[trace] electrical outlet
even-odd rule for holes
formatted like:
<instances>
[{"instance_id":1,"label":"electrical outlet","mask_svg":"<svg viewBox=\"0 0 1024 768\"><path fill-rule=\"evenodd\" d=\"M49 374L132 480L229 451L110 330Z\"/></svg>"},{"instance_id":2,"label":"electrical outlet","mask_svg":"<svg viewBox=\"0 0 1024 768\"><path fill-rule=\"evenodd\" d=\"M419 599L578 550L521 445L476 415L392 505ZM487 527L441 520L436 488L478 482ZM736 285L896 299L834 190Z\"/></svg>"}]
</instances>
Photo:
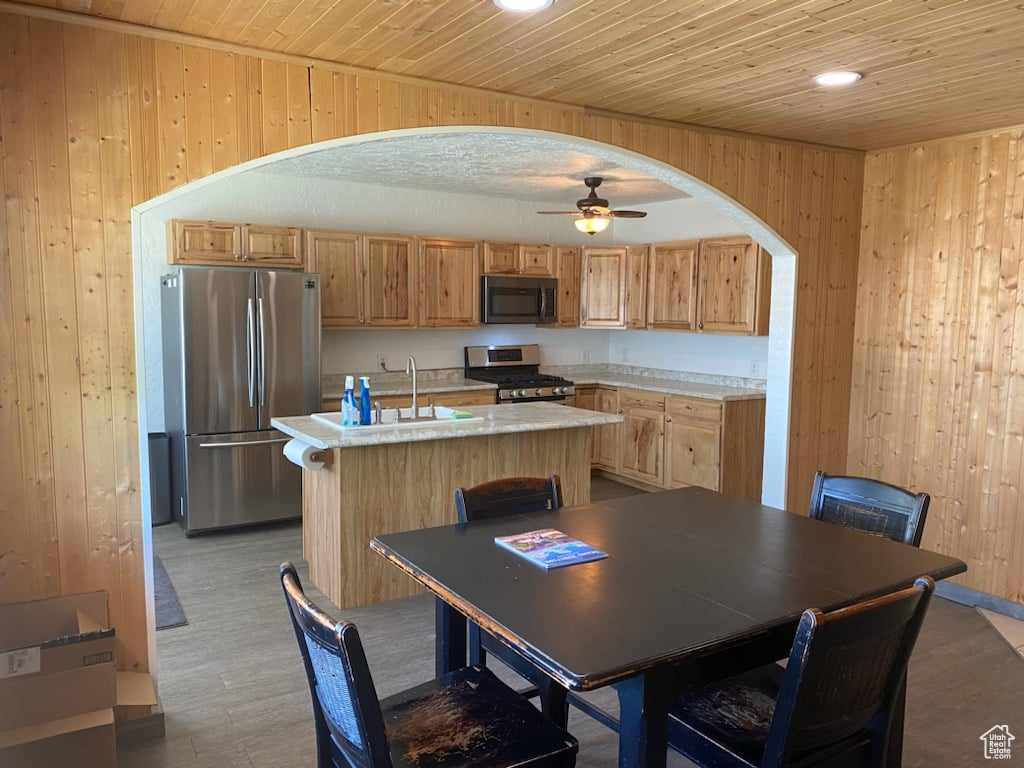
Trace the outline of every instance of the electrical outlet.
<instances>
[{"instance_id":1,"label":"electrical outlet","mask_svg":"<svg viewBox=\"0 0 1024 768\"><path fill-rule=\"evenodd\" d=\"M751 378L765 378L765 365L760 361L751 361L750 374Z\"/></svg>"},{"instance_id":2,"label":"electrical outlet","mask_svg":"<svg viewBox=\"0 0 1024 768\"><path fill-rule=\"evenodd\" d=\"M583 362L590 363L592 358L591 351L589 350L583 350Z\"/></svg>"}]
</instances>

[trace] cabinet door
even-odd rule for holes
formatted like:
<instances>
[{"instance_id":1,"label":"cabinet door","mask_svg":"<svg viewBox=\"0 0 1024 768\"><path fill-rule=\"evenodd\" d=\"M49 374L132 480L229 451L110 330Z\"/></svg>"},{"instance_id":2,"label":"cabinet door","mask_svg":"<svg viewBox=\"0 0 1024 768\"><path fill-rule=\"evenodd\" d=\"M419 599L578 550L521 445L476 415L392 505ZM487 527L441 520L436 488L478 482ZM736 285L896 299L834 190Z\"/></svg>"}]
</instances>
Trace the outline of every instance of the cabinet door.
<instances>
[{"instance_id":1,"label":"cabinet door","mask_svg":"<svg viewBox=\"0 0 1024 768\"><path fill-rule=\"evenodd\" d=\"M519 245L512 243L500 243L484 242L483 247L483 273L488 274L517 274L519 270Z\"/></svg>"},{"instance_id":2,"label":"cabinet door","mask_svg":"<svg viewBox=\"0 0 1024 768\"><path fill-rule=\"evenodd\" d=\"M419 325L438 327L456 327L479 325L479 247L476 241L424 239L419 242Z\"/></svg>"},{"instance_id":3,"label":"cabinet door","mask_svg":"<svg viewBox=\"0 0 1024 768\"><path fill-rule=\"evenodd\" d=\"M696 269L699 242L687 242L654 245L650 248L648 270L649 278L647 300L647 324L649 328L688 330L694 329L696 313L695 290Z\"/></svg>"},{"instance_id":4,"label":"cabinet door","mask_svg":"<svg viewBox=\"0 0 1024 768\"><path fill-rule=\"evenodd\" d=\"M663 485L664 467L663 458L665 438L665 426L664 397L654 397L640 393L620 391L620 408L625 420L621 427L621 473L654 485Z\"/></svg>"},{"instance_id":5,"label":"cabinet door","mask_svg":"<svg viewBox=\"0 0 1024 768\"><path fill-rule=\"evenodd\" d=\"M364 324L380 326L414 326L416 321L416 271L415 242L413 238L396 236L363 236L364 281L363 312Z\"/></svg>"},{"instance_id":6,"label":"cabinet door","mask_svg":"<svg viewBox=\"0 0 1024 768\"><path fill-rule=\"evenodd\" d=\"M620 424L594 427L593 464L617 473L620 454ZM614 389L600 387L596 390L595 399L595 410L605 413L619 414L619 392Z\"/></svg>"},{"instance_id":7,"label":"cabinet door","mask_svg":"<svg viewBox=\"0 0 1024 768\"><path fill-rule=\"evenodd\" d=\"M171 220L168 224L168 262L174 264L210 265L214 266L239 262L243 259L241 225L209 221Z\"/></svg>"},{"instance_id":8,"label":"cabinet door","mask_svg":"<svg viewBox=\"0 0 1024 768\"><path fill-rule=\"evenodd\" d=\"M665 485L670 488L697 486L716 491L720 490L721 434L721 422L708 419L692 418L685 414L695 411L686 407L690 401L684 398L669 398L666 419L666 468ZM698 408L697 413L705 413Z\"/></svg>"},{"instance_id":9,"label":"cabinet door","mask_svg":"<svg viewBox=\"0 0 1024 768\"><path fill-rule=\"evenodd\" d=\"M556 276L558 280L558 300L557 305L558 325L569 327L578 327L580 322L580 286L581 272L580 249L573 247L559 247L555 249L556 269Z\"/></svg>"},{"instance_id":10,"label":"cabinet door","mask_svg":"<svg viewBox=\"0 0 1024 768\"><path fill-rule=\"evenodd\" d=\"M589 386L587 387L577 387L574 402L575 407L588 410L596 410L596 389Z\"/></svg>"},{"instance_id":11,"label":"cabinet door","mask_svg":"<svg viewBox=\"0 0 1024 768\"><path fill-rule=\"evenodd\" d=\"M729 238L700 241L697 271L698 288L697 295L697 326L699 330L755 334L758 285L758 247L748 238Z\"/></svg>"},{"instance_id":12,"label":"cabinet door","mask_svg":"<svg viewBox=\"0 0 1024 768\"><path fill-rule=\"evenodd\" d=\"M647 284L648 246L632 246L627 248L626 310L626 326L630 328L645 328L647 315L646 303L647 299Z\"/></svg>"},{"instance_id":13,"label":"cabinet door","mask_svg":"<svg viewBox=\"0 0 1024 768\"><path fill-rule=\"evenodd\" d=\"M322 324L327 327L340 327L361 325L362 319L363 278L362 239L360 235L349 233L322 230L306 232L306 248L310 270L320 274Z\"/></svg>"},{"instance_id":14,"label":"cabinet door","mask_svg":"<svg viewBox=\"0 0 1024 768\"><path fill-rule=\"evenodd\" d=\"M260 225L244 225L243 230L243 253L245 261L256 267L267 267L300 269L304 267L301 230L297 228L279 227Z\"/></svg>"},{"instance_id":15,"label":"cabinet door","mask_svg":"<svg viewBox=\"0 0 1024 768\"><path fill-rule=\"evenodd\" d=\"M596 328L622 328L626 326L625 309L627 252L625 248L584 248L582 260L581 307L581 326Z\"/></svg>"},{"instance_id":16,"label":"cabinet door","mask_svg":"<svg viewBox=\"0 0 1024 768\"><path fill-rule=\"evenodd\" d=\"M548 245L519 245L519 271L525 275L550 277L555 275L555 260L553 247Z\"/></svg>"}]
</instances>

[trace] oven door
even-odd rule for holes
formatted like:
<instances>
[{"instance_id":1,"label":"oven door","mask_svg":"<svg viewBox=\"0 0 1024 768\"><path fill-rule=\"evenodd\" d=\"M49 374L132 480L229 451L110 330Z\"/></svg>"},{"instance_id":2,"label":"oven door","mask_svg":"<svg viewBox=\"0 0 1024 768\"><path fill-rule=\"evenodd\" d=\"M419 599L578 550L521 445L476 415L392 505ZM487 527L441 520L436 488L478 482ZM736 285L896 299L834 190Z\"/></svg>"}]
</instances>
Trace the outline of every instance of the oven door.
<instances>
[{"instance_id":1,"label":"oven door","mask_svg":"<svg viewBox=\"0 0 1024 768\"><path fill-rule=\"evenodd\" d=\"M522 278L495 276L482 276L481 281L481 321L487 324L536 324L554 322L556 316L557 280L553 278Z\"/></svg>"}]
</instances>

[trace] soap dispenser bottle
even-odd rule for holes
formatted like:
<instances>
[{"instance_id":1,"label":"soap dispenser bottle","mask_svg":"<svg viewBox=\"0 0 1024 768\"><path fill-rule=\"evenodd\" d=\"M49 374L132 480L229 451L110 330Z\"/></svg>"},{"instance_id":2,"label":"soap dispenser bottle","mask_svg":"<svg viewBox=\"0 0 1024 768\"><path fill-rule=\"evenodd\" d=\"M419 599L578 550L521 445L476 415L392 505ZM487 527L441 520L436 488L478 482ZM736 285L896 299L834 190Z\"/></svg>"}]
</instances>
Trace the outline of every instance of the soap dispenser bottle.
<instances>
[{"instance_id":1,"label":"soap dispenser bottle","mask_svg":"<svg viewBox=\"0 0 1024 768\"><path fill-rule=\"evenodd\" d=\"M353 426L358 424L358 412L355 405L354 384L354 376L348 375L345 380L345 387L341 404L341 425L344 427Z\"/></svg>"},{"instance_id":2,"label":"soap dispenser bottle","mask_svg":"<svg viewBox=\"0 0 1024 768\"><path fill-rule=\"evenodd\" d=\"M372 424L371 409L371 396L369 384L369 378L366 376L360 376L359 406L359 424L363 426Z\"/></svg>"}]
</instances>

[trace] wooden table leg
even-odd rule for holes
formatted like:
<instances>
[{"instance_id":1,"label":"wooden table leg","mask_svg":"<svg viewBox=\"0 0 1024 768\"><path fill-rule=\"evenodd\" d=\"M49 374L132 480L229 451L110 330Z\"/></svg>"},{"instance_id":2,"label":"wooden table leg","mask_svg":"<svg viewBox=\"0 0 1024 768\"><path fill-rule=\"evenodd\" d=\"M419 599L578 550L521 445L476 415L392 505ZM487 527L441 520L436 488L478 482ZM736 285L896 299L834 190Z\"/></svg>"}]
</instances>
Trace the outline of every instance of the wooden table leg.
<instances>
[{"instance_id":1,"label":"wooden table leg","mask_svg":"<svg viewBox=\"0 0 1024 768\"><path fill-rule=\"evenodd\" d=\"M569 706L568 701L568 691L561 685L553 680L548 680L538 686L540 694L541 709L544 715L564 729L567 727Z\"/></svg>"},{"instance_id":2,"label":"wooden table leg","mask_svg":"<svg viewBox=\"0 0 1024 768\"><path fill-rule=\"evenodd\" d=\"M667 712L671 700L669 674L655 670L615 684L620 704L619 763L620 768L665 768L667 756Z\"/></svg>"},{"instance_id":3,"label":"wooden table leg","mask_svg":"<svg viewBox=\"0 0 1024 768\"><path fill-rule=\"evenodd\" d=\"M890 730L886 768L901 768L902 763L907 684L905 676L897 694Z\"/></svg>"},{"instance_id":4,"label":"wooden table leg","mask_svg":"<svg viewBox=\"0 0 1024 768\"><path fill-rule=\"evenodd\" d=\"M435 673L437 677L466 666L467 642L467 629L465 616L439 598L435 598Z\"/></svg>"}]
</instances>

